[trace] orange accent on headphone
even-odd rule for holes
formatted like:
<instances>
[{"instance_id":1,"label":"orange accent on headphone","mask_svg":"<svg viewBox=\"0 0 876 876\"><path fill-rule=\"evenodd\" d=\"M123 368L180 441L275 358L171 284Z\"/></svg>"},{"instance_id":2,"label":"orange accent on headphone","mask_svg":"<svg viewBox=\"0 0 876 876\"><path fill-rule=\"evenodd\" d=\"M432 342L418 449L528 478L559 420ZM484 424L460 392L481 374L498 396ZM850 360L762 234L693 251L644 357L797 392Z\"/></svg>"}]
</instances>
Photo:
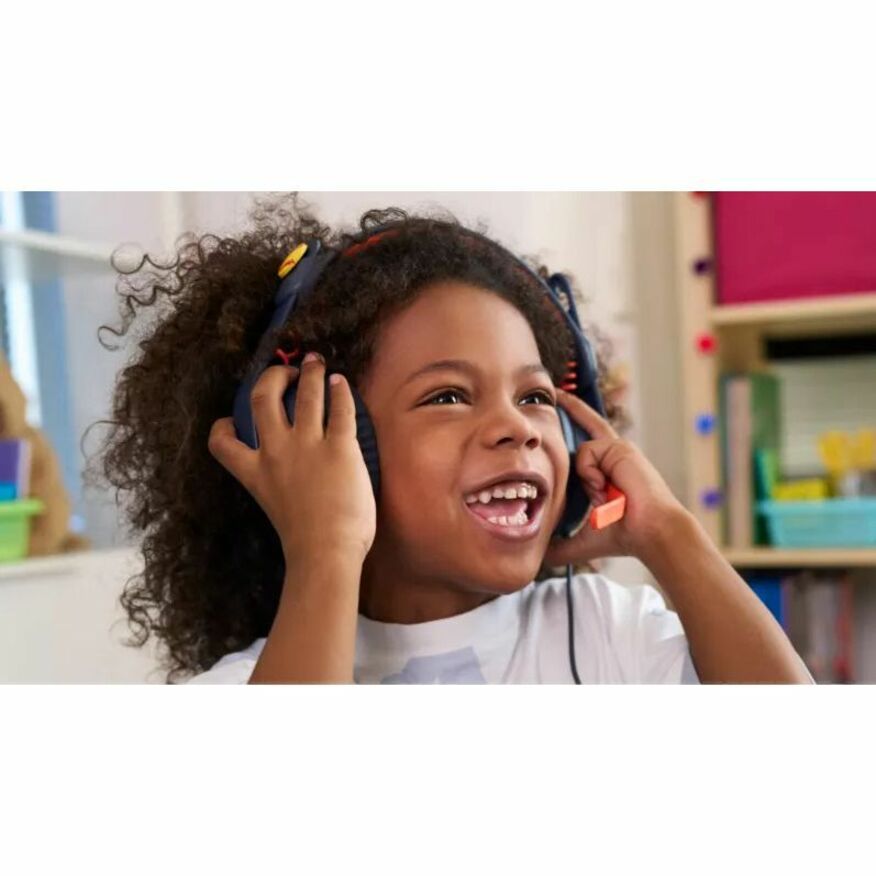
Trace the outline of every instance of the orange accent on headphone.
<instances>
[{"instance_id":1,"label":"orange accent on headphone","mask_svg":"<svg viewBox=\"0 0 876 876\"><path fill-rule=\"evenodd\" d=\"M610 483L606 493L606 502L599 506L594 506L591 511L589 523L591 529L600 530L623 518L625 514L626 504L626 495Z\"/></svg>"}]
</instances>

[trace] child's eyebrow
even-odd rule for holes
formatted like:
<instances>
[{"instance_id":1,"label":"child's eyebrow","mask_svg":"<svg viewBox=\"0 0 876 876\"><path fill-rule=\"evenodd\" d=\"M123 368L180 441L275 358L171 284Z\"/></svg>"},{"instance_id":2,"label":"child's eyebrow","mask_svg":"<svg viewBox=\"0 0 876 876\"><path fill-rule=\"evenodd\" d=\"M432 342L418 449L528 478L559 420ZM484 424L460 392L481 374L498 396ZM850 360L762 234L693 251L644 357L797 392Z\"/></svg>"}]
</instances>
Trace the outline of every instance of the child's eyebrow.
<instances>
[{"instance_id":1,"label":"child's eyebrow","mask_svg":"<svg viewBox=\"0 0 876 876\"><path fill-rule=\"evenodd\" d=\"M480 370L472 363L466 360L448 359L432 362L409 375L404 382L403 386L424 375L439 371L454 370L460 371L471 377L476 377ZM550 374L542 362L526 364L517 369L514 374L514 378L535 373L540 373L544 375L550 380Z\"/></svg>"}]
</instances>

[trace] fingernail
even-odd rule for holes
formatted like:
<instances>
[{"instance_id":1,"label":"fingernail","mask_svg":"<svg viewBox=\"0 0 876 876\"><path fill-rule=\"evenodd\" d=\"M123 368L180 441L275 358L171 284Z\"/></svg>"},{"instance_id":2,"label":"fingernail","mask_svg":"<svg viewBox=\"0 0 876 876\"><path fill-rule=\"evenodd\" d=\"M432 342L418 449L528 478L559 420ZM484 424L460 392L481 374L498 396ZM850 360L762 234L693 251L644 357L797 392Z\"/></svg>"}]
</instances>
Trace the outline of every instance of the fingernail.
<instances>
[{"instance_id":1,"label":"fingernail","mask_svg":"<svg viewBox=\"0 0 876 876\"><path fill-rule=\"evenodd\" d=\"M340 375L335 373L335 374L330 375L329 380L330 385L336 385L340 383L341 377Z\"/></svg>"},{"instance_id":2,"label":"fingernail","mask_svg":"<svg viewBox=\"0 0 876 876\"><path fill-rule=\"evenodd\" d=\"M321 360L321 356L314 352L308 352L304 357L301 364L305 364Z\"/></svg>"}]
</instances>

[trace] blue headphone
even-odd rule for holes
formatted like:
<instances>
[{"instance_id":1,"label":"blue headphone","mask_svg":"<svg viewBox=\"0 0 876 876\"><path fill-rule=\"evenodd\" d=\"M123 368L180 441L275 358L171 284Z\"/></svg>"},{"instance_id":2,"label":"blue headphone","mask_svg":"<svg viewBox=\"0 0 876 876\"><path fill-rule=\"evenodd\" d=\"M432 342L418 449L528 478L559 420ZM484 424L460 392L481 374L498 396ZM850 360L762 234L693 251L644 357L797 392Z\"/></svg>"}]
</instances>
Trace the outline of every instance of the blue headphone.
<instances>
[{"instance_id":1,"label":"blue headphone","mask_svg":"<svg viewBox=\"0 0 876 876\"><path fill-rule=\"evenodd\" d=\"M299 303L311 293L326 267L341 253L337 250L323 248L319 239L310 239L293 250L280 267L279 274L282 279L274 300L274 312L257 350L251 372L238 388L233 404L233 418L238 438L254 450L259 446L251 406L251 393L258 378L274 361L276 354L272 341L278 330L287 324ZM572 342L567 373L563 385L603 416L605 412L597 387L597 364L591 347L582 330L568 279L562 273L553 274L546 282L526 264L499 244L477 232L466 228L466 233L497 249L526 271L542 289L569 331ZM587 513L590 503L575 469L575 455L580 445L591 437L559 406L557 410L570 461L565 510L554 534L567 538L579 528ZM375 494L379 494L380 476L378 451L374 427L359 393L351 386L356 410L357 437ZM349 255L376 242L381 235L394 231L394 226L385 224L362 234L342 254ZM290 424L294 419L297 383L286 390L283 401ZM330 395L326 387L326 401Z\"/></svg>"}]
</instances>

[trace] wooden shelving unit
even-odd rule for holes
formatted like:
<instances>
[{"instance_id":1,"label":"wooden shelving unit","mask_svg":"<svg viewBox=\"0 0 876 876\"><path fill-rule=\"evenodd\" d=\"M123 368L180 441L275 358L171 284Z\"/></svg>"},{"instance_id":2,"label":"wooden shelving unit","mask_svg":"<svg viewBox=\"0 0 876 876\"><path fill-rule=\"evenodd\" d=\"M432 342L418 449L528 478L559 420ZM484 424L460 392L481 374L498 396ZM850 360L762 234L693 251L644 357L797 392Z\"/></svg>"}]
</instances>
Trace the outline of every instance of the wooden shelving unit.
<instances>
[{"instance_id":1,"label":"wooden shelving unit","mask_svg":"<svg viewBox=\"0 0 876 876\"><path fill-rule=\"evenodd\" d=\"M876 330L876 292L728 306L717 305L713 273L709 270L698 272L693 268L698 260L713 258L710 200L687 192L675 194L676 246L676 272L683 343L681 376L685 422L682 427L684 447L687 504L716 543L721 545L721 509L703 505L704 493L721 488L720 431L705 435L698 434L693 426L698 415L718 412L718 376L722 371L739 370L753 371L763 367L763 338L825 335ZM723 554L737 568L827 568L876 567L876 548L821 549L791 550L765 547L739 548L722 547ZM712 351L703 351L696 342L702 337L715 339L716 345Z\"/></svg>"},{"instance_id":2,"label":"wooden shelving unit","mask_svg":"<svg viewBox=\"0 0 876 876\"><path fill-rule=\"evenodd\" d=\"M845 568L876 567L876 549L866 548L831 549L787 549L763 547L751 548L724 548L723 553L730 563L738 568Z\"/></svg>"}]
</instances>

